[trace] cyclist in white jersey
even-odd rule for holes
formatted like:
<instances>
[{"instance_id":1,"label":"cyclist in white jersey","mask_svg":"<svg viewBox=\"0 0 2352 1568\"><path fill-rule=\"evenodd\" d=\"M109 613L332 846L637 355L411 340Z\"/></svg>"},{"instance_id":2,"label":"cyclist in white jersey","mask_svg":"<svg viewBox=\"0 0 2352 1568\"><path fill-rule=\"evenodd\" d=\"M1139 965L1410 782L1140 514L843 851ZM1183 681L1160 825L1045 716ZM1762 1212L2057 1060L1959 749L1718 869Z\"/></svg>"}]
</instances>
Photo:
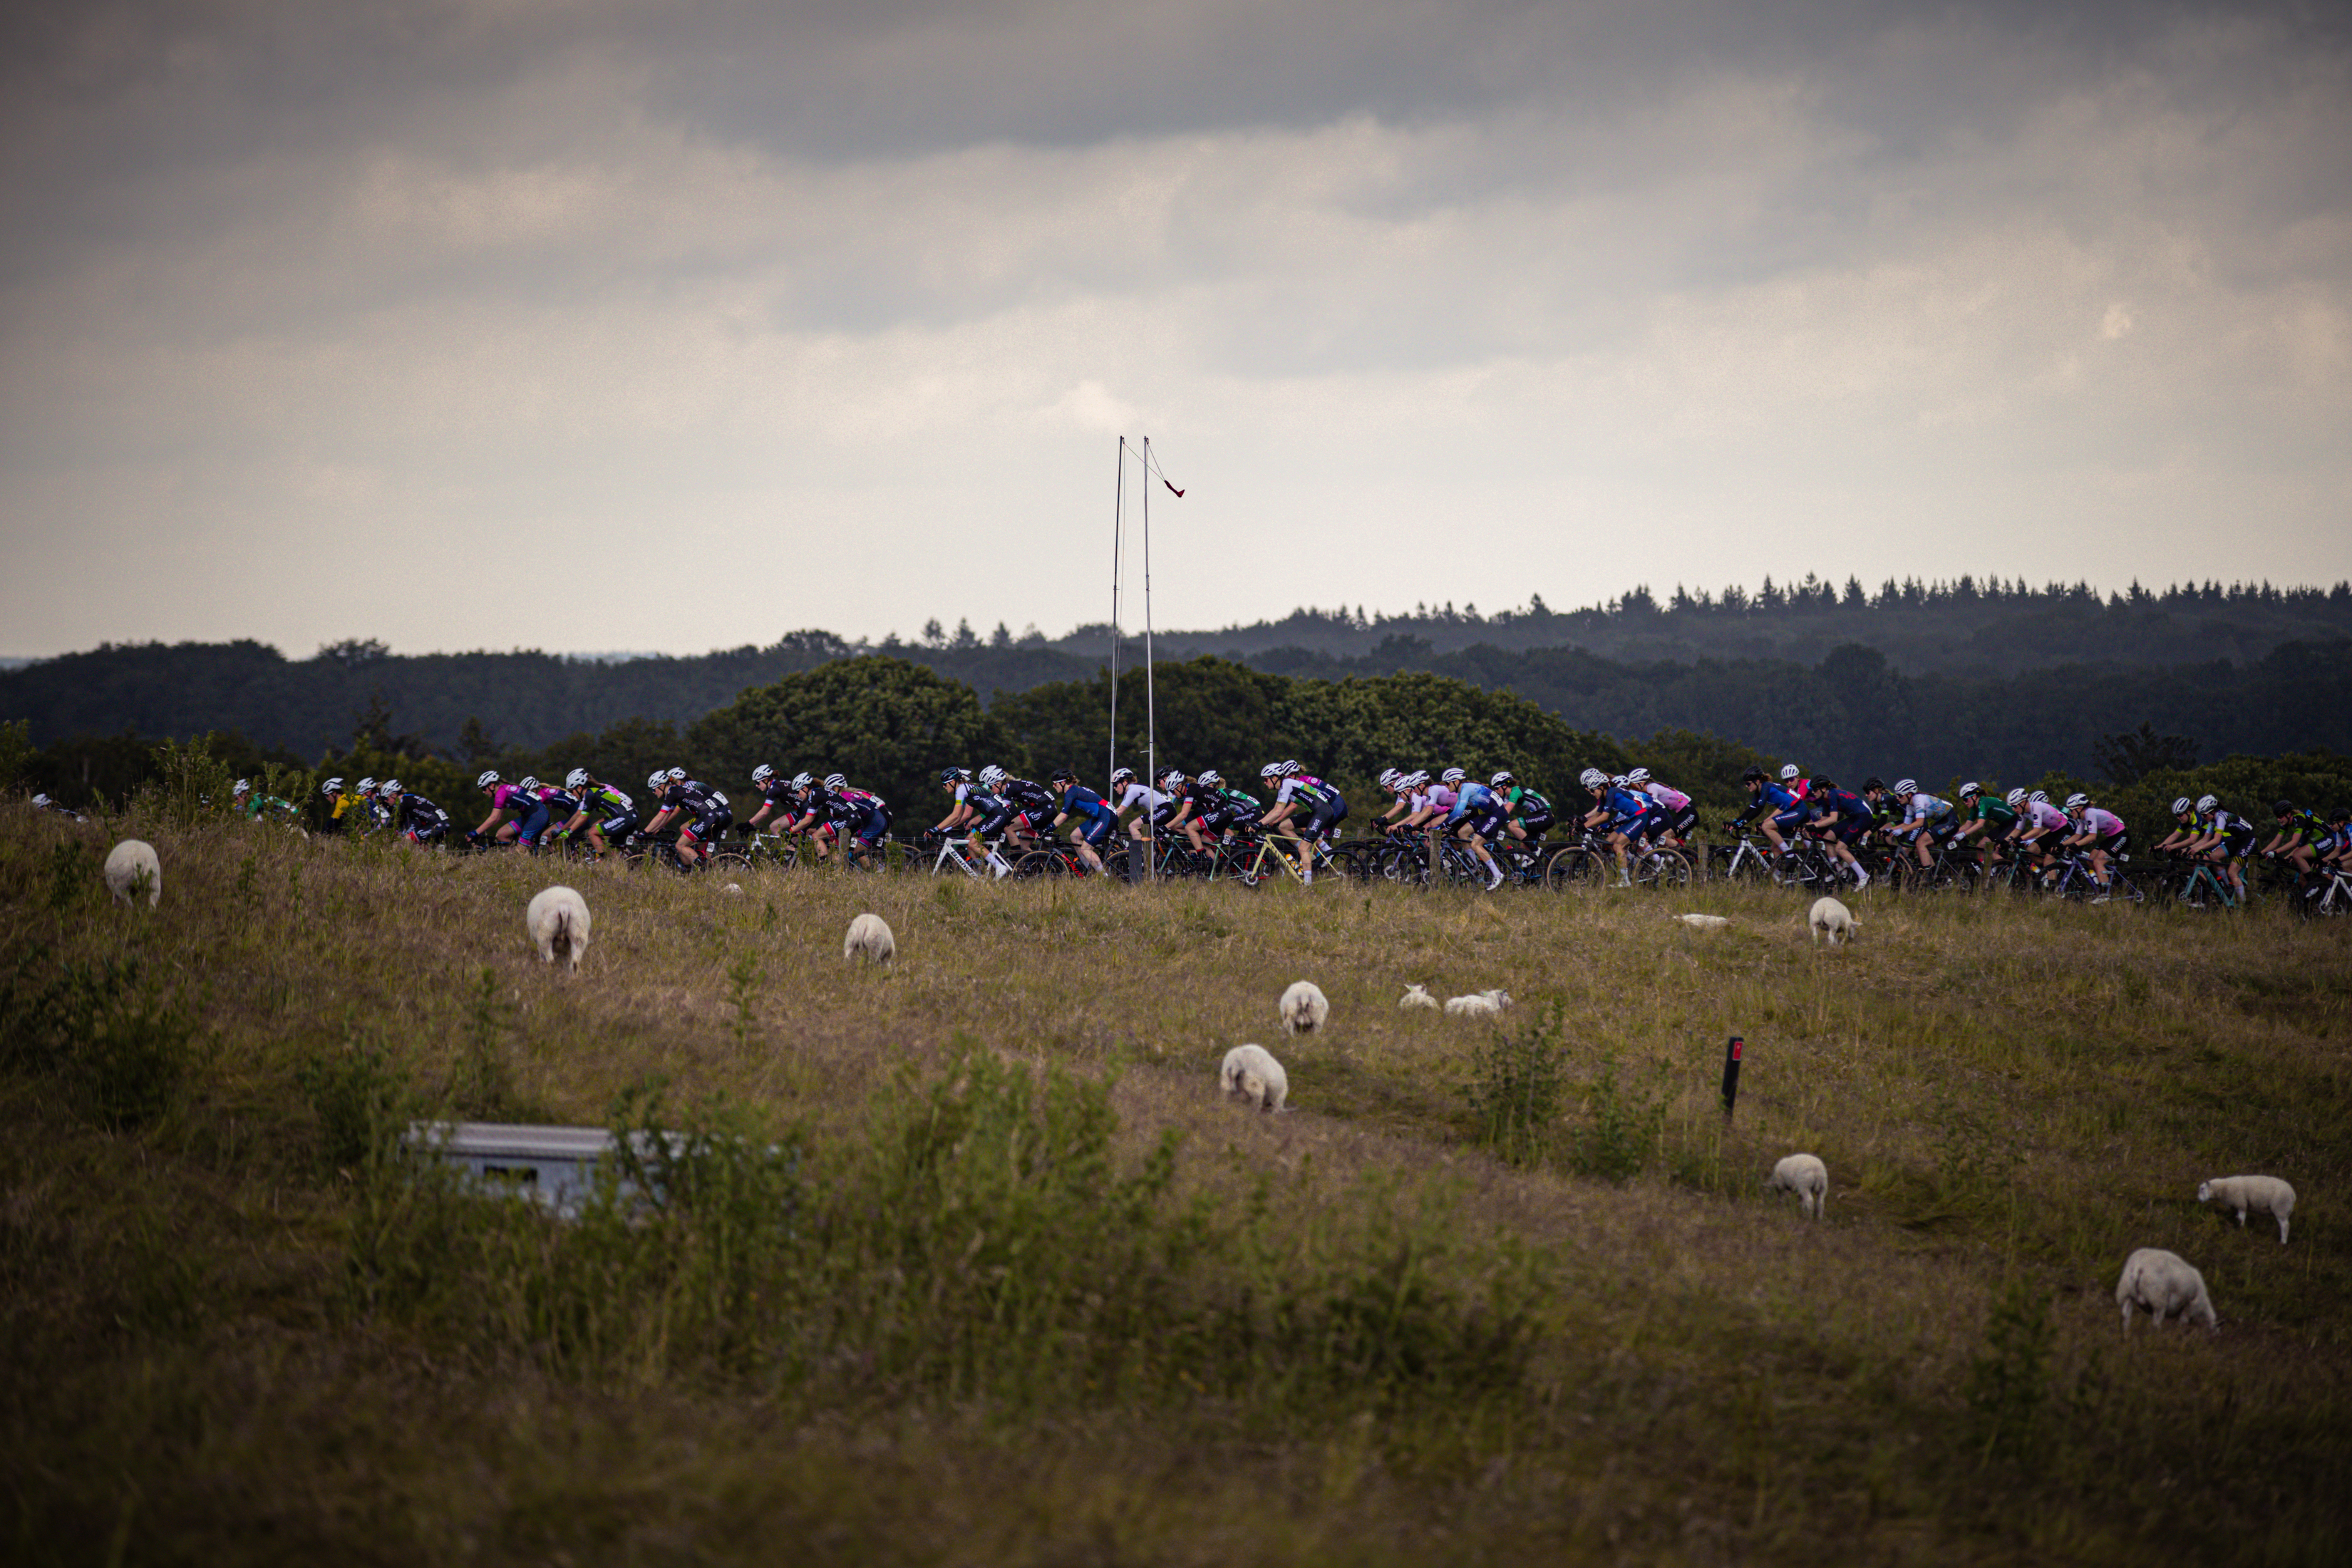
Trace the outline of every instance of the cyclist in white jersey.
<instances>
[{"instance_id":1,"label":"cyclist in white jersey","mask_svg":"<svg viewBox=\"0 0 2352 1568\"><path fill-rule=\"evenodd\" d=\"M1160 790L1141 784L1132 768L1120 767L1110 777L1109 805L1124 823L1130 837L1140 842L1149 837L1151 824L1157 822L1171 805L1171 796Z\"/></svg>"},{"instance_id":2,"label":"cyclist in white jersey","mask_svg":"<svg viewBox=\"0 0 2352 1568\"><path fill-rule=\"evenodd\" d=\"M2110 858L2122 856L2128 845L2127 826L2116 816L2091 804L2086 795L2078 792L2068 797L2063 807L2075 830L2063 841L2069 847L2086 848L2094 879L2099 891L2094 902L2105 902L2112 889Z\"/></svg>"},{"instance_id":3,"label":"cyclist in white jersey","mask_svg":"<svg viewBox=\"0 0 2352 1568\"><path fill-rule=\"evenodd\" d=\"M1897 781L1891 791L1905 810L1901 820L1887 828L1888 837L1909 839L1918 864L1925 869L1932 864L1932 842L1949 824L1954 809L1951 804L1921 791L1916 780L1906 778Z\"/></svg>"}]
</instances>

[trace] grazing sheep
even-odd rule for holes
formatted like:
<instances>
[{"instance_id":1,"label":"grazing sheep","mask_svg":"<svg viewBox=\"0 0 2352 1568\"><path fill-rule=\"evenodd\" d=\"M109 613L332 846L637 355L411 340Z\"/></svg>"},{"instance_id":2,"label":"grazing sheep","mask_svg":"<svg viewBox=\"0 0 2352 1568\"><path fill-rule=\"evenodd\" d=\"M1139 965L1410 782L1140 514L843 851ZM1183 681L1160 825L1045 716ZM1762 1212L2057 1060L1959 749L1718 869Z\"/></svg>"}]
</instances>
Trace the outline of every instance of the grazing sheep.
<instances>
[{"instance_id":1,"label":"grazing sheep","mask_svg":"<svg viewBox=\"0 0 2352 1568\"><path fill-rule=\"evenodd\" d=\"M1284 1111L1286 1096L1286 1074L1278 1061L1260 1046L1246 1043L1229 1051L1223 1060L1220 1077L1222 1093L1242 1099L1266 1113Z\"/></svg>"},{"instance_id":2,"label":"grazing sheep","mask_svg":"<svg viewBox=\"0 0 2352 1568\"><path fill-rule=\"evenodd\" d=\"M1725 929L1729 922L1726 917L1699 913L1685 913L1667 917L1695 929L1711 931Z\"/></svg>"},{"instance_id":3,"label":"grazing sheep","mask_svg":"<svg viewBox=\"0 0 2352 1568\"><path fill-rule=\"evenodd\" d=\"M1491 989L1486 991L1452 997L1444 1004L1444 1010L1448 1016L1494 1017L1512 1003L1509 993L1499 989Z\"/></svg>"},{"instance_id":4,"label":"grazing sheep","mask_svg":"<svg viewBox=\"0 0 2352 1568\"><path fill-rule=\"evenodd\" d=\"M143 877L149 904L152 907L160 900L161 880L160 862L152 846L143 840L125 839L112 847L103 865L103 877L115 900L126 906L133 904Z\"/></svg>"},{"instance_id":5,"label":"grazing sheep","mask_svg":"<svg viewBox=\"0 0 2352 1568\"><path fill-rule=\"evenodd\" d=\"M743 896L743 889L740 883L729 882L722 887L721 892L726 895L739 897Z\"/></svg>"},{"instance_id":6,"label":"grazing sheep","mask_svg":"<svg viewBox=\"0 0 2352 1568\"><path fill-rule=\"evenodd\" d=\"M2126 1260L2116 1291L2116 1299L2121 1309L2124 1331L2129 1332L2136 1305L2149 1311L2159 1328L2170 1314L2179 1312L2184 1320L2201 1318L2210 1331L2218 1332L2218 1321L2200 1272L2174 1253L2161 1248L2144 1247L2132 1252Z\"/></svg>"},{"instance_id":7,"label":"grazing sheep","mask_svg":"<svg viewBox=\"0 0 2352 1568\"><path fill-rule=\"evenodd\" d=\"M1438 1000L1430 994L1423 984L1411 983L1399 1004L1400 1008L1407 1010L1416 1009L1439 1010L1441 1005Z\"/></svg>"},{"instance_id":8,"label":"grazing sheep","mask_svg":"<svg viewBox=\"0 0 2352 1568\"><path fill-rule=\"evenodd\" d=\"M1767 1190L1795 1193L1800 1198L1801 1212L1808 1217L1818 1219L1825 1208L1829 1177L1824 1163L1815 1155L1800 1152L1780 1159L1764 1184Z\"/></svg>"},{"instance_id":9,"label":"grazing sheep","mask_svg":"<svg viewBox=\"0 0 2352 1568\"><path fill-rule=\"evenodd\" d=\"M530 900L527 910L527 928L546 963L552 963L562 956L575 973L589 942L591 921L588 908L581 894L568 887L558 885L544 889Z\"/></svg>"},{"instance_id":10,"label":"grazing sheep","mask_svg":"<svg viewBox=\"0 0 2352 1568\"><path fill-rule=\"evenodd\" d=\"M890 927L880 916L869 912L860 914L851 922L845 937L844 950L845 961L863 959L872 963L887 962L895 958L895 940Z\"/></svg>"},{"instance_id":11,"label":"grazing sheep","mask_svg":"<svg viewBox=\"0 0 2352 1568\"><path fill-rule=\"evenodd\" d=\"M2260 1175L2242 1175L2211 1179L2200 1184L2199 1202L2217 1201L2235 1210L2241 1227L2245 1226L2248 1210L2268 1214L2276 1218L2282 1246L2287 1243L2290 1215L2295 1204L2295 1190L2283 1179Z\"/></svg>"},{"instance_id":12,"label":"grazing sheep","mask_svg":"<svg viewBox=\"0 0 2352 1568\"><path fill-rule=\"evenodd\" d=\"M1832 945L1850 941L1861 922L1837 898L1825 896L1816 900L1810 912L1809 921L1816 945L1824 933L1828 934Z\"/></svg>"},{"instance_id":13,"label":"grazing sheep","mask_svg":"<svg viewBox=\"0 0 2352 1568\"><path fill-rule=\"evenodd\" d=\"M1294 1035L1318 1031L1327 1022L1329 1010L1328 1000L1318 987L1311 982L1303 980L1293 983L1284 993L1277 1006L1278 1018L1286 1033Z\"/></svg>"}]
</instances>

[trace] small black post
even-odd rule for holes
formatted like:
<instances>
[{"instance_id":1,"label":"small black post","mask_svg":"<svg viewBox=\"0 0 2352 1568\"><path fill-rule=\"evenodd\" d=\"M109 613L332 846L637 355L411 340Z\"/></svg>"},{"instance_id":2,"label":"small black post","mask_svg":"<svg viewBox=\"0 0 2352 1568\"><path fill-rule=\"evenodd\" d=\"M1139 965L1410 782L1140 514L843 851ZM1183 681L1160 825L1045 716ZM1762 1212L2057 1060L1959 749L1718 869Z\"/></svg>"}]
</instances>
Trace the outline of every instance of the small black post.
<instances>
[{"instance_id":1,"label":"small black post","mask_svg":"<svg viewBox=\"0 0 2352 1568\"><path fill-rule=\"evenodd\" d=\"M1730 1120L1734 1110L1744 1046L1743 1037L1734 1034L1728 1040L1721 1088L1722 1104L1727 1121Z\"/></svg>"}]
</instances>

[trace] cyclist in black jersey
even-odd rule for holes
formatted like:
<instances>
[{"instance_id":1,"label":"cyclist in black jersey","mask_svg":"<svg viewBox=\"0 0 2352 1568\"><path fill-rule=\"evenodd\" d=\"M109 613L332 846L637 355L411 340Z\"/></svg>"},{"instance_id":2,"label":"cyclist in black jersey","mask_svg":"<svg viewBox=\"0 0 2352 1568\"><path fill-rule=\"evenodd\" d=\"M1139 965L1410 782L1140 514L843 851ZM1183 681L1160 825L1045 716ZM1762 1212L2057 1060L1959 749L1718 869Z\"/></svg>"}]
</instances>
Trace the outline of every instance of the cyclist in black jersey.
<instances>
[{"instance_id":1,"label":"cyclist in black jersey","mask_svg":"<svg viewBox=\"0 0 2352 1568\"><path fill-rule=\"evenodd\" d=\"M1185 823L1185 831L1196 849L1206 855L1215 842L1234 832L1255 828L1265 809L1255 796L1227 787L1220 773L1205 769L1195 778L1191 797L1194 815Z\"/></svg>"},{"instance_id":2,"label":"cyclist in black jersey","mask_svg":"<svg viewBox=\"0 0 2352 1568\"><path fill-rule=\"evenodd\" d=\"M783 833L792 820L800 815L801 802L795 781L785 778L769 764L761 763L753 768L751 777L761 804L744 826L746 834L755 834L762 826L772 823L774 831Z\"/></svg>"},{"instance_id":3,"label":"cyclist in black jersey","mask_svg":"<svg viewBox=\"0 0 2352 1568\"><path fill-rule=\"evenodd\" d=\"M1055 797L1042 784L1011 774L993 763L982 768L978 778L990 794L1003 801L1010 815L1003 826L1004 836L1017 847L1030 849L1041 846L1050 835L1052 822L1059 808Z\"/></svg>"},{"instance_id":4,"label":"cyclist in black jersey","mask_svg":"<svg viewBox=\"0 0 2352 1568\"><path fill-rule=\"evenodd\" d=\"M649 775L648 788L655 791L658 810L644 829L651 837L675 822L679 826L676 852L683 868L691 868L701 862L732 821L731 810L723 793L688 776L683 768L674 768Z\"/></svg>"},{"instance_id":5,"label":"cyclist in black jersey","mask_svg":"<svg viewBox=\"0 0 2352 1568\"><path fill-rule=\"evenodd\" d=\"M2278 831L2260 850L2266 858L2284 853L2300 876L2308 877L2325 847L2332 844L2334 833L2315 811L2296 809L2291 801L2280 799L2273 803L2273 814Z\"/></svg>"},{"instance_id":6,"label":"cyclist in black jersey","mask_svg":"<svg viewBox=\"0 0 2352 1568\"><path fill-rule=\"evenodd\" d=\"M399 779L387 779L379 788L377 797L387 808L391 826L409 847L431 846L443 840L454 826L447 813L424 795L405 791Z\"/></svg>"},{"instance_id":7,"label":"cyclist in black jersey","mask_svg":"<svg viewBox=\"0 0 2352 1568\"><path fill-rule=\"evenodd\" d=\"M932 831L945 836L961 828L972 854L984 858L999 879L1010 873L1011 866L987 839L1003 833L1014 815L1008 804L964 768L951 766L941 771L940 783L953 803L948 815Z\"/></svg>"}]
</instances>

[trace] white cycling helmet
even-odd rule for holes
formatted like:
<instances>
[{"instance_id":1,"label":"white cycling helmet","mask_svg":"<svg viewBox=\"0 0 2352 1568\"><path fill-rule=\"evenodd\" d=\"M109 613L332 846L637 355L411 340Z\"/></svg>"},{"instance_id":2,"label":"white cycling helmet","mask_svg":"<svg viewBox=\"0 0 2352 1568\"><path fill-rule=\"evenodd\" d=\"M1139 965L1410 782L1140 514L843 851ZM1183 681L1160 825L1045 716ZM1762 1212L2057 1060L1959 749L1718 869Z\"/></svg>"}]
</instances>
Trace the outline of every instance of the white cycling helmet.
<instances>
[{"instance_id":1,"label":"white cycling helmet","mask_svg":"<svg viewBox=\"0 0 2352 1568\"><path fill-rule=\"evenodd\" d=\"M1441 775L1441 781L1450 787L1461 784L1467 777L1465 770L1459 767L1452 767L1445 770Z\"/></svg>"},{"instance_id":2,"label":"white cycling helmet","mask_svg":"<svg viewBox=\"0 0 2352 1568\"><path fill-rule=\"evenodd\" d=\"M1643 767L1635 767L1625 775L1625 784L1637 786L1651 782L1650 771Z\"/></svg>"},{"instance_id":3,"label":"white cycling helmet","mask_svg":"<svg viewBox=\"0 0 2352 1568\"><path fill-rule=\"evenodd\" d=\"M804 792L813 786L814 779L809 772L801 772L795 775L790 783L789 787L795 791Z\"/></svg>"},{"instance_id":4,"label":"white cycling helmet","mask_svg":"<svg viewBox=\"0 0 2352 1568\"><path fill-rule=\"evenodd\" d=\"M1493 774L1489 781L1489 787L1499 790L1517 783L1515 776L1507 770L1501 770Z\"/></svg>"},{"instance_id":5,"label":"white cycling helmet","mask_svg":"<svg viewBox=\"0 0 2352 1568\"><path fill-rule=\"evenodd\" d=\"M1164 791L1172 792L1182 784L1185 777L1181 769L1172 766L1160 773L1158 780L1159 786Z\"/></svg>"},{"instance_id":6,"label":"white cycling helmet","mask_svg":"<svg viewBox=\"0 0 2352 1568\"><path fill-rule=\"evenodd\" d=\"M2197 810L2200 812L2210 812L2217 808L2219 804L2217 795L2207 795L2200 797L2196 804Z\"/></svg>"},{"instance_id":7,"label":"white cycling helmet","mask_svg":"<svg viewBox=\"0 0 2352 1568\"><path fill-rule=\"evenodd\" d=\"M249 779L240 778L235 782L232 791L233 795L244 795L251 792L252 786Z\"/></svg>"},{"instance_id":8,"label":"white cycling helmet","mask_svg":"<svg viewBox=\"0 0 2352 1568\"><path fill-rule=\"evenodd\" d=\"M1222 787L1224 782L1221 773L1214 770L1206 770L1197 775L1196 782L1200 784L1213 788Z\"/></svg>"},{"instance_id":9,"label":"white cycling helmet","mask_svg":"<svg viewBox=\"0 0 2352 1568\"><path fill-rule=\"evenodd\" d=\"M1266 764L1261 771L1261 778L1270 783L1282 778L1284 771L1284 764L1277 762Z\"/></svg>"},{"instance_id":10,"label":"white cycling helmet","mask_svg":"<svg viewBox=\"0 0 2352 1568\"><path fill-rule=\"evenodd\" d=\"M681 767L674 766L667 771L666 776L671 783L683 783L688 781L689 774Z\"/></svg>"},{"instance_id":11,"label":"white cycling helmet","mask_svg":"<svg viewBox=\"0 0 2352 1568\"><path fill-rule=\"evenodd\" d=\"M1801 772L1799 766L1793 763L1783 765L1780 772L1780 777L1782 782L1794 782L1801 776Z\"/></svg>"},{"instance_id":12,"label":"white cycling helmet","mask_svg":"<svg viewBox=\"0 0 2352 1568\"><path fill-rule=\"evenodd\" d=\"M1008 776L1003 768L995 764L987 764L981 768L977 776L982 784L992 789L1004 783Z\"/></svg>"},{"instance_id":13,"label":"white cycling helmet","mask_svg":"<svg viewBox=\"0 0 2352 1568\"><path fill-rule=\"evenodd\" d=\"M361 778L355 787L356 793L363 797L373 795L379 787L378 781L370 776Z\"/></svg>"},{"instance_id":14,"label":"white cycling helmet","mask_svg":"<svg viewBox=\"0 0 2352 1568\"><path fill-rule=\"evenodd\" d=\"M1303 773L1303 766L1296 758L1286 760L1281 765L1284 776L1291 776Z\"/></svg>"},{"instance_id":15,"label":"white cycling helmet","mask_svg":"<svg viewBox=\"0 0 2352 1568\"><path fill-rule=\"evenodd\" d=\"M325 779L320 787L320 792L323 797L332 799L342 790L344 781L341 776Z\"/></svg>"},{"instance_id":16,"label":"white cycling helmet","mask_svg":"<svg viewBox=\"0 0 2352 1568\"><path fill-rule=\"evenodd\" d=\"M1919 786L1916 779L1905 778L1897 781L1893 787L1893 793L1899 795L1917 793Z\"/></svg>"},{"instance_id":17,"label":"white cycling helmet","mask_svg":"<svg viewBox=\"0 0 2352 1568\"><path fill-rule=\"evenodd\" d=\"M1628 778L1624 775L1614 775L1610 778L1609 782L1612 786L1617 788L1625 788L1628 784Z\"/></svg>"},{"instance_id":18,"label":"white cycling helmet","mask_svg":"<svg viewBox=\"0 0 2352 1568\"><path fill-rule=\"evenodd\" d=\"M2046 792L2042 790L2034 790L2028 797L2032 804L2048 804L2049 797Z\"/></svg>"},{"instance_id":19,"label":"white cycling helmet","mask_svg":"<svg viewBox=\"0 0 2352 1568\"><path fill-rule=\"evenodd\" d=\"M1959 797L1964 798L1981 795L1981 786L1978 781L1968 781L1963 784L1957 792Z\"/></svg>"},{"instance_id":20,"label":"white cycling helmet","mask_svg":"<svg viewBox=\"0 0 2352 1568\"><path fill-rule=\"evenodd\" d=\"M827 774L824 782L825 788L830 791L838 792L848 788L848 782L844 774L837 773Z\"/></svg>"},{"instance_id":21,"label":"white cycling helmet","mask_svg":"<svg viewBox=\"0 0 2352 1568\"><path fill-rule=\"evenodd\" d=\"M590 775L585 768L574 768L568 773L564 781L564 786L567 790L575 791L586 788L590 782Z\"/></svg>"},{"instance_id":22,"label":"white cycling helmet","mask_svg":"<svg viewBox=\"0 0 2352 1568\"><path fill-rule=\"evenodd\" d=\"M1119 767L1111 773L1109 781L1111 787L1117 788L1123 783L1135 782L1136 774L1130 767Z\"/></svg>"},{"instance_id":23,"label":"white cycling helmet","mask_svg":"<svg viewBox=\"0 0 2352 1568\"><path fill-rule=\"evenodd\" d=\"M385 795L397 796L404 793L404 786L397 778L384 780L379 787L378 794Z\"/></svg>"},{"instance_id":24,"label":"white cycling helmet","mask_svg":"<svg viewBox=\"0 0 2352 1568\"><path fill-rule=\"evenodd\" d=\"M541 787L540 782L534 775L525 775L520 782L518 787L527 793L534 792Z\"/></svg>"},{"instance_id":25,"label":"white cycling helmet","mask_svg":"<svg viewBox=\"0 0 2352 1568\"><path fill-rule=\"evenodd\" d=\"M488 789L501 782L499 773L495 770L485 770L477 778L477 789Z\"/></svg>"},{"instance_id":26,"label":"white cycling helmet","mask_svg":"<svg viewBox=\"0 0 2352 1568\"><path fill-rule=\"evenodd\" d=\"M2171 806L2172 814L2178 816L2189 813L2193 805L2189 797L2177 797Z\"/></svg>"},{"instance_id":27,"label":"white cycling helmet","mask_svg":"<svg viewBox=\"0 0 2352 1568\"><path fill-rule=\"evenodd\" d=\"M37 793L31 798L31 803L34 806L45 808L52 805L51 798L45 794Z\"/></svg>"},{"instance_id":28,"label":"white cycling helmet","mask_svg":"<svg viewBox=\"0 0 2352 1568\"><path fill-rule=\"evenodd\" d=\"M1402 776L1399 770L1391 766L1382 770L1379 775L1378 782L1382 788L1392 792L1398 788Z\"/></svg>"},{"instance_id":29,"label":"white cycling helmet","mask_svg":"<svg viewBox=\"0 0 2352 1568\"><path fill-rule=\"evenodd\" d=\"M762 763L755 766L751 774L751 778L755 786L762 786L774 775L774 771L771 765Z\"/></svg>"},{"instance_id":30,"label":"white cycling helmet","mask_svg":"<svg viewBox=\"0 0 2352 1568\"><path fill-rule=\"evenodd\" d=\"M2013 808L2027 805L2027 793L2022 787L2011 789L2005 797L2005 803Z\"/></svg>"},{"instance_id":31,"label":"white cycling helmet","mask_svg":"<svg viewBox=\"0 0 2352 1568\"><path fill-rule=\"evenodd\" d=\"M2089 805L2089 798L2086 794L2077 792L2069 795L2064 802L2064 810L2073 811Z\"/></svg>"},{"instance_id":32,"label":"white cycling helmet","mask_svg":"<svg viewBox=\"0 0 2352 1568\"><path fill-rule=\"evenodd\" d=\"M1587 767L1580 775L1580 784L1588 790L1596 790L1609 782L1609 776L1598 768Z\"/></svg>"},{"instance_id":33,"label":"white cycling helmet","mask_svg":"<svg viewBox=\"0 0 2352 1568\"><path fill-rule=\"evenodd\" d=\"M657 795L665 791L668 781L667 774L665 770L656 769L647 778L647 788Z\"/></svg>"}]
</instances>

